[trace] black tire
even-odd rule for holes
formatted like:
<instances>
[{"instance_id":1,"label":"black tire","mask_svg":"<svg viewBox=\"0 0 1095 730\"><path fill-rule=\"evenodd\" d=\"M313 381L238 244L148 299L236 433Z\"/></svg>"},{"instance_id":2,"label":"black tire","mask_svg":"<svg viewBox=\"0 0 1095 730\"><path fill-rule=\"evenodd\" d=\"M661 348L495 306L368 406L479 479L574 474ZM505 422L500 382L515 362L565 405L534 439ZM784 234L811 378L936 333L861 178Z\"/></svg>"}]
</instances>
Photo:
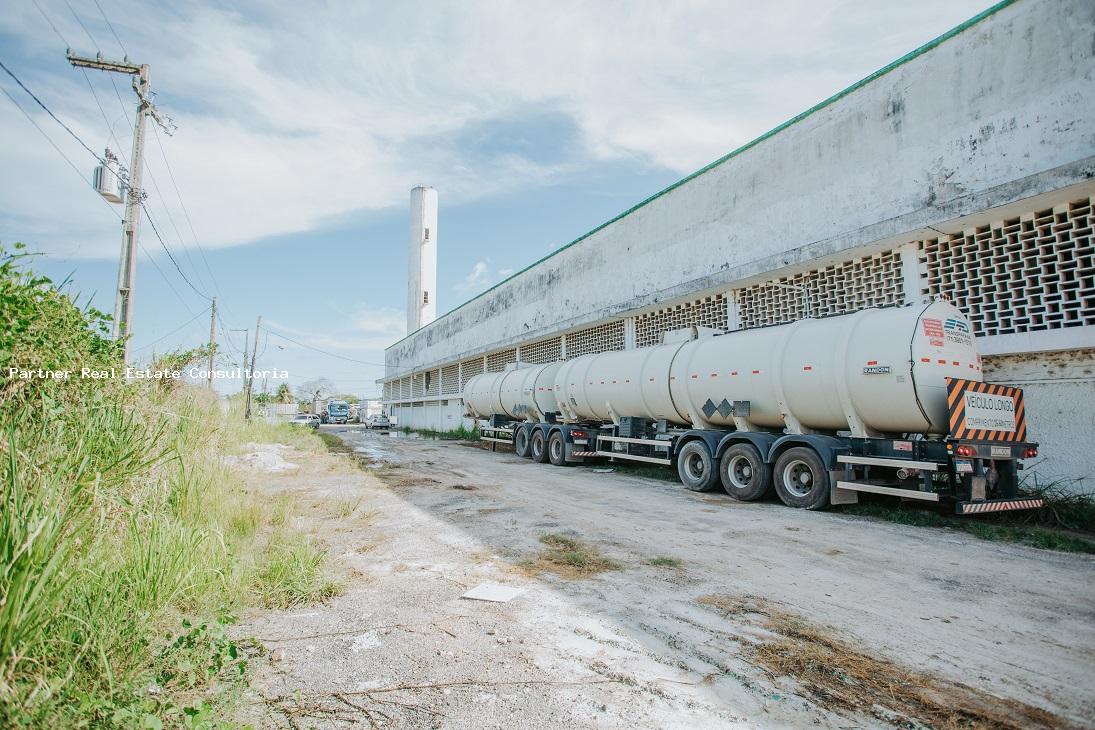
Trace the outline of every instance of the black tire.
<instances>
[{"instance_id":1,"label":"black tire","mask_svg":"<svg viewBox=\"0 0 1095 730\"><path fill-rule=\"evenodd\" d=\"M773 471L773 478L778 496L788 506L813 510L826 509L830 503L830 482L829 473L817 452L808 447L795 447L787 450L777 459Z\"/></svg>"},{"instance_id":2,"label":"black tire","mask_svg":"<svg viewBox=\"0 0 1095 730\"><path fill-rule=\"evenodd\" d=\"M711 491L719 485L719 475L717 466L706 444L701 440L688 441L678 454L677 460L679 477L682 483L687 489L697 492L706 492Z\"/></svg>"},{"instance_id":3,"label":"black tire","mask_svg":"<svg viewBox=\"0 0 1095 730\"><path fill-rule=\"evenodd\" d=\"M756 448L749 443L738 443L730 446L724 453L720 462L720 480L724 490L732 497L740 501L756 501L770 495L772 491L772 468L764 462Z\"/></svg>"},{"instance_id":4,"label":"black tire","mask_svg":"<svg viewBox=\"0 0 1095 730\"><path fill-rule=\"evenodd\" d=\"M548 460L548 452L546 440L542 429L535 429L532 435L530 449L530 455L533 461L540 463L546 463Z\"/></svg>"},{"instance_id":5,"label":"black tire","mask_svg":"<svg viewBox=\"0 0 1095 730\"><path fill-rule=\"evenodd\" d=\"M556 466L567 466L568 464L565 457L566 445L561 431L554 431L551 435L548 441L547 450L550 463Z\"/></svg>"},{"instance_id":6,"label":"black tire","mask_svg":"<svg viewBox=\"0 0 1095 730\"><path fill-rule=\"evenodd\" d=\"M531 429L526 427L520 426L516 431L514 435L514 448L516 455L528 459L531 455L531 444L530 433Z\"/></svg>"}]
</instances>

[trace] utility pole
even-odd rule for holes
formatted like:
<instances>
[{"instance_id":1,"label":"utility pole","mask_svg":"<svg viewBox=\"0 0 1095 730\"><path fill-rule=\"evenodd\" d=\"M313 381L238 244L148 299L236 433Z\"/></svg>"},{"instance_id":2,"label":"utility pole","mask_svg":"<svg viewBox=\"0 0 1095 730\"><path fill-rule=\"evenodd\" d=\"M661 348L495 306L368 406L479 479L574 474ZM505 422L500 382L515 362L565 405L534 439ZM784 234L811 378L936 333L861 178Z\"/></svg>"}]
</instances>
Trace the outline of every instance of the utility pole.
<instances>
[{"instance_id":1,"label":"utility pole","mask_svg":"<svg viewBox=\"0 0 1095 730\"><path fill-rule=\"evenodd\" d=\"M212 297L209 343L208 374L207 375L208 386L211 390L213 386L213 378L214 356L216 344L215 341L216 297Z\"/></svg>"},{"instance_id":2,"label":"utility pole","mask_svg":"<svg viewBox=\"0 0 1095 730\"><path fill-rule=\"evenodd\" d=\"M257 352L257 346L259 339L259 334L261 323L261 315L257 317L256 326L256 336L252 344L252 353L250 367L247 377L247 384L245 414L245 420L250 420L251 414L251 401L253 381L253 376Z\"/></svg>"},{"instance_id":3,"label":"utility pole","mask_svg":"<svg viewBox=\"0 0 1095 730\"><path fill-rule=\"evenodd\" d=\"M245 392L247 385L246 371L247 361L247 354L249 347L249 329L241 328L229 329L230 332L244 331L245 335L245 341L242 353L243 353L240 367L244 369L244 382L240 392Z\"/></svg>"},{"instance_id":4,"label":"utility pole","mask_svg":"<svg viewBox=\"0 0 1095 730\"><path fill-rule=\"evenodd\" d=\"M81 57L67 49L66 56L72 66L126 74L132 77L132 84L138 98L138 102L127 186L127 193L116 299L113 326L113 338L124 340L124 363L129 366L136 265L136 252L143 192L141 188L145 122L146 117L155 114L150 95L150 66L146 64L135 64L126 59L122 61L111 61L103 58L100 54L93 58Z\"/></svg>"}]
</instances>

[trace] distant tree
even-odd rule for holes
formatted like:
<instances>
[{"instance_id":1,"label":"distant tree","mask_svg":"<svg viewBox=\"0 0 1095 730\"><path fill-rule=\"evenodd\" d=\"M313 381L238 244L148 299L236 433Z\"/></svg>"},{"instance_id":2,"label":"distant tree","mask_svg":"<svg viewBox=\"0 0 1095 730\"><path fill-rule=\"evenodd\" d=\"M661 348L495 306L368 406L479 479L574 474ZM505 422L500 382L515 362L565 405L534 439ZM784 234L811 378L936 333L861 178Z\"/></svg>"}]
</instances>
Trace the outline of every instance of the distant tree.
<instances>
[{"instance_id":1,"label":"distant tree","mask_svg":"<svg viewBox=\"0 0 1095 730\"><path fill-rule=\"evenodd\" d=\"M276 403L287 404L292 403L294 400L290 387L287 383L281 383L277 389L274 398Z\"/></svg>"},{"instance_id":2,"label":"distant tree","mask_svg":"<svg viewBox=\"0 0 1095 730\"><path fill-rule=\"evenodd\" d=\"M348 393L344 393L337 396L337 399L344 400L350 403L356 403L360 401L359 396L352 394Z\"/></svg>"},{"instance_id":3,"label":"distant tree","mask_svg":"<svg viewBox=\"0 0 1095 730\"><path fill-rule=\"evenodd\" d=\"M298 401L309 403L316 398L328 398L337 392L338 388L333 382L326 378L318 378L306 381L298 386L295 391Z\"/></svg>"}]
</instances>

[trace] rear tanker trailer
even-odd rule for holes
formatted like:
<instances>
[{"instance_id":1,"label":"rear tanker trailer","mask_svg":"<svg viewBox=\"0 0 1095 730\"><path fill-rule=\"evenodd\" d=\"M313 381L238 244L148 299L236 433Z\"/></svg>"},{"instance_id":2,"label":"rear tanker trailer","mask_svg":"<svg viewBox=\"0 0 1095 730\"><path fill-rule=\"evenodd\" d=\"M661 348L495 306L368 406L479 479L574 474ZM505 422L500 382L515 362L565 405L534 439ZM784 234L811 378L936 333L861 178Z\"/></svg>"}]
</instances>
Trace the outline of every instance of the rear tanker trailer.
<instances>
[{"instance_id":1,"label":"rear tanker trailer","mask_svg":"<svg viewBox=\"0 0 1095 730\"><path fill-rule=\"evenodd\" d=\"M1023 459L1037 456L1037 445L1028 441L1021 390L982 382L982 367L969 321L951 304L939 301L925 305L863 310L852 314L712 335L689 329L668 334L661 346L586 355L571 360L478 375L467 382L463 395L468 415L489 421L480 428L483 439L512 444L519 455L559 466L605 458L676 466L683 485L696 492L722 487L734 498L751 502L774 493L787 505L812 509L856 502L861 491L953 504L959 514L1030 508L1041 502L1018 496L1018 473Z\"/></svg>"}]
</instances>

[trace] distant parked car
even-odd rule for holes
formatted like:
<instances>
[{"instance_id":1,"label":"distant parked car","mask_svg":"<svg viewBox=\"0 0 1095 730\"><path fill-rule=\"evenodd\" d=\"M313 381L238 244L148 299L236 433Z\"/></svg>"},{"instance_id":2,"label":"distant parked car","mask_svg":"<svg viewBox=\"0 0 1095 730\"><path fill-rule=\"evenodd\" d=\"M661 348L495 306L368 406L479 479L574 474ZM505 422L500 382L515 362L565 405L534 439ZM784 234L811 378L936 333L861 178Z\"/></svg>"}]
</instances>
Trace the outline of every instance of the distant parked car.
<instances>
[{"instance_id":1,"label":"distant parked car","mask_svg":"<svg viewBox=\"0 0 1095 730\"><path fill-rule=\"evenodd\" d=\"M319 417L312 414L297 414L290 419L289 423L300 426L314 429L318 429L320 421Z\"/></svg>"},{"instance_id":2,"label":"distant parked car","mask_svg":"<svg viewBox=\"0 0 1095 730\"><path fill-rule=\"evenodd\" d=\"M366 421L367 427L371 429L375 428L386 429L390 428L390 422L387 416L382 414L378 415L369 416Z\"/></svg>"}]
</instances>

